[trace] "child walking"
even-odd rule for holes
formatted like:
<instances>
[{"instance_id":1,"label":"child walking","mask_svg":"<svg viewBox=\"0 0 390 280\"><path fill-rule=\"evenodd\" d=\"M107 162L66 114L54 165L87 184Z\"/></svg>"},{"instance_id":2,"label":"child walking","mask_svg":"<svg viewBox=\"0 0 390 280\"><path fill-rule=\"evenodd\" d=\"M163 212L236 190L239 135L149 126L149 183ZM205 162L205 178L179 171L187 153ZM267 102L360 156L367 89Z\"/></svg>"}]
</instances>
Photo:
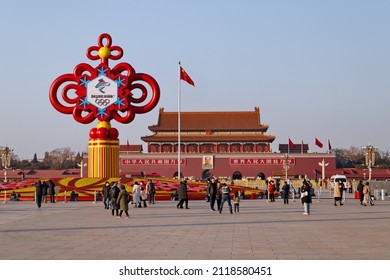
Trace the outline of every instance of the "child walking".
<instances>
[{"instance_id":1,"label":"child walking","mask_svg":"<svg viewBox=\"0 0 390 280\"><path fill-rule=\"evenodd\" d=\"M233 199L234 209L234 213L237 214L239 213L239 208L240 196L238 191L237 190L234 194Z\"/></svg>"}]
</instances>

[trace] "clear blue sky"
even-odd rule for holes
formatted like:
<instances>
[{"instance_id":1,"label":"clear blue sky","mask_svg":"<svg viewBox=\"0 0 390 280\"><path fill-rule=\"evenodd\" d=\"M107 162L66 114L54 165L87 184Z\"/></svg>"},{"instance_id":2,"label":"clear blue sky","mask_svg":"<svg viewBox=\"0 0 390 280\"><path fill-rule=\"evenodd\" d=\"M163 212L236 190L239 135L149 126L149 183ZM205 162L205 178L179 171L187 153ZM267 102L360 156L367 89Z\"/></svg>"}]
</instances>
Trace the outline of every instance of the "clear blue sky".
<instances>
[{"instance_id":1,"label":"clear blue sky","mask_svg":"<svg viewBox=\"0 0 390 280\"><path fill-rule=\"evenodd\" d=\"M279 143L286 143L289 136L295 143L308 142L311 151L326 151L314 147L314 137L319 138L325 145L330 138L333 148L348 148L352 146L363 146L370 143L382 150L390 150L390 133L388 127L390 119L390 1L345 1L341 0L315 1L245 1L208 0L180 1L17 1L2 2L0 22L0 43L1 120L0 145L9 145L20 158L32 158L35 152L43 158L44 152L63 147L70 147L75 151L86 151L89 131L96 123L85 125L75 122L71 116L59 113L49 103L48 92L52 81L60 75L72 72L76 65L83 62L96 66L98 62L88 60L85 54L88 47L96 45L98 36L106 32L112 36L114 45L123 47L124 57L120 60L130 63L136 71L151 74L158 82L161 89L161 101L151 113L137 116L131 124L123 125L113 122L113 126L119 129L121 142L142 143L140 137L152 133L146 128L157 123L158 109L163 106L166 111L177 111L177 64L179 60L195 83L195 88L182 82L182 111L252 111L256 106L261 108L261 122L270 126L268 133L277 137L271 148L277 152Z\"/></svg>"}]
</instances>

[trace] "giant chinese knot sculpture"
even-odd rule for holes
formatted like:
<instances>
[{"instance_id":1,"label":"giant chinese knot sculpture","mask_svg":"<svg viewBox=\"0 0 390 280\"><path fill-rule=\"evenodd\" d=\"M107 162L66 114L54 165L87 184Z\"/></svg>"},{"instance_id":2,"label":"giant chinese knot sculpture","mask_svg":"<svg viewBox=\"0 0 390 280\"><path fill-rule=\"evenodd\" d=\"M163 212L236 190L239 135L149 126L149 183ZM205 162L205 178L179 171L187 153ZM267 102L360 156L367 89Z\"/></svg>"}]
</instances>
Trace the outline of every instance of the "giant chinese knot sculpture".
<instances>
[{"instance_id":1,"label":"giant chinese knot sculpture","mask_svg":"<svg viewBox=\"0 0 390 280\"><path fill-rule=\"evenodd\" d=\"M86 55L91 60L101 60L97 68L83 62L75 66L73 73L61 75L53 81L49 92L50 102L56 110L64 114L71 114L76 121L83 124L88 124L97 119L98 123L96 127L91 129L89 134L88 157L88 177L119 177L119 133L117 129L112 127L110 123L112 119L125 124L132 122L137 114L141 114L149 112L157 105L160 95L159 85L153 77L143 73L136 73L133 67L125 62L119 63L112 68L109 67L109 60L119 60L124 55L121 47L112 45L112 37L105 33L98 37L98 46L88 47Z\"/></svg>"}]
</instances>

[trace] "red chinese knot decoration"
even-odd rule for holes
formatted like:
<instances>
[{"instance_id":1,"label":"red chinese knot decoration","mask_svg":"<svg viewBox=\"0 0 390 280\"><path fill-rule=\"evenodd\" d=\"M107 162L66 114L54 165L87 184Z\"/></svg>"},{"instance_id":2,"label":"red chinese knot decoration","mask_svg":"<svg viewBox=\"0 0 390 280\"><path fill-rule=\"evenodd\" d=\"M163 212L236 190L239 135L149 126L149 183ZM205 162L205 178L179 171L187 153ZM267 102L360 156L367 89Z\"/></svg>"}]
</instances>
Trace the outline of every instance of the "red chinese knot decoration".
<instances>
[{"instance_id":1,"label":"red chinese knot decoration","mask_svg":"<svg viewBox=\"0 0 390 280\"><path fill-rule=\"evenodd\" d=\"M73 73L65 74L60 76L54 80L50 88L49 95L51 103L56 110L64 114L72 114L74 119L78 122L84 124L88 124L97 119L101 122L110 122L112 119L124 124L132 122L137 114L141 114L149 112L157 105L160 95L160 91L159 86L155 79L147 74L141 73L136 73L134 69L130 64L123 62L117 64L111 69L109 66L109 60L119 60L123 55L123 51L121 47L112 45L112 37L108 34L104 33L99 36L98 41L98 46L92 46L87 49L86 56L91 60L101 60L100 64L95 68L88 64L84 63L78 64L74 69ZM113 136L118 137L117 131L112 131ZM151 88L151 96L148 96L148 89ZM107 137L107 135L103 135L102 138ZM139 94L134 94L135 90Z\"/></svg>"}]
</instances>

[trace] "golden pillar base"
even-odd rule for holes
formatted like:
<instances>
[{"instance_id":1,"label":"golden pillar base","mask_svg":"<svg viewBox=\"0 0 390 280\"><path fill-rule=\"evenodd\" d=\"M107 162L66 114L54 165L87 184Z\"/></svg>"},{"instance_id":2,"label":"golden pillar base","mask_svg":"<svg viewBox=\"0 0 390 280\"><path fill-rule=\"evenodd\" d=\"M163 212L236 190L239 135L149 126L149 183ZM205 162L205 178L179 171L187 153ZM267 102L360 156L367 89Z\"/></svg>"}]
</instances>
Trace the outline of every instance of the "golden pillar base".
<instances>
[{"instance_id":1,"label":"golden pillar base","mask_svg":"<svg viewBox=\"0 0 390 280\"><path fill-rule=\"evenodd\" d=\"M98 178L107 177L119 177L119 139L114 140L108 139L90 139L88 142L88 177L93 178L100 177Z\"/></svg>"}]
</instances>

